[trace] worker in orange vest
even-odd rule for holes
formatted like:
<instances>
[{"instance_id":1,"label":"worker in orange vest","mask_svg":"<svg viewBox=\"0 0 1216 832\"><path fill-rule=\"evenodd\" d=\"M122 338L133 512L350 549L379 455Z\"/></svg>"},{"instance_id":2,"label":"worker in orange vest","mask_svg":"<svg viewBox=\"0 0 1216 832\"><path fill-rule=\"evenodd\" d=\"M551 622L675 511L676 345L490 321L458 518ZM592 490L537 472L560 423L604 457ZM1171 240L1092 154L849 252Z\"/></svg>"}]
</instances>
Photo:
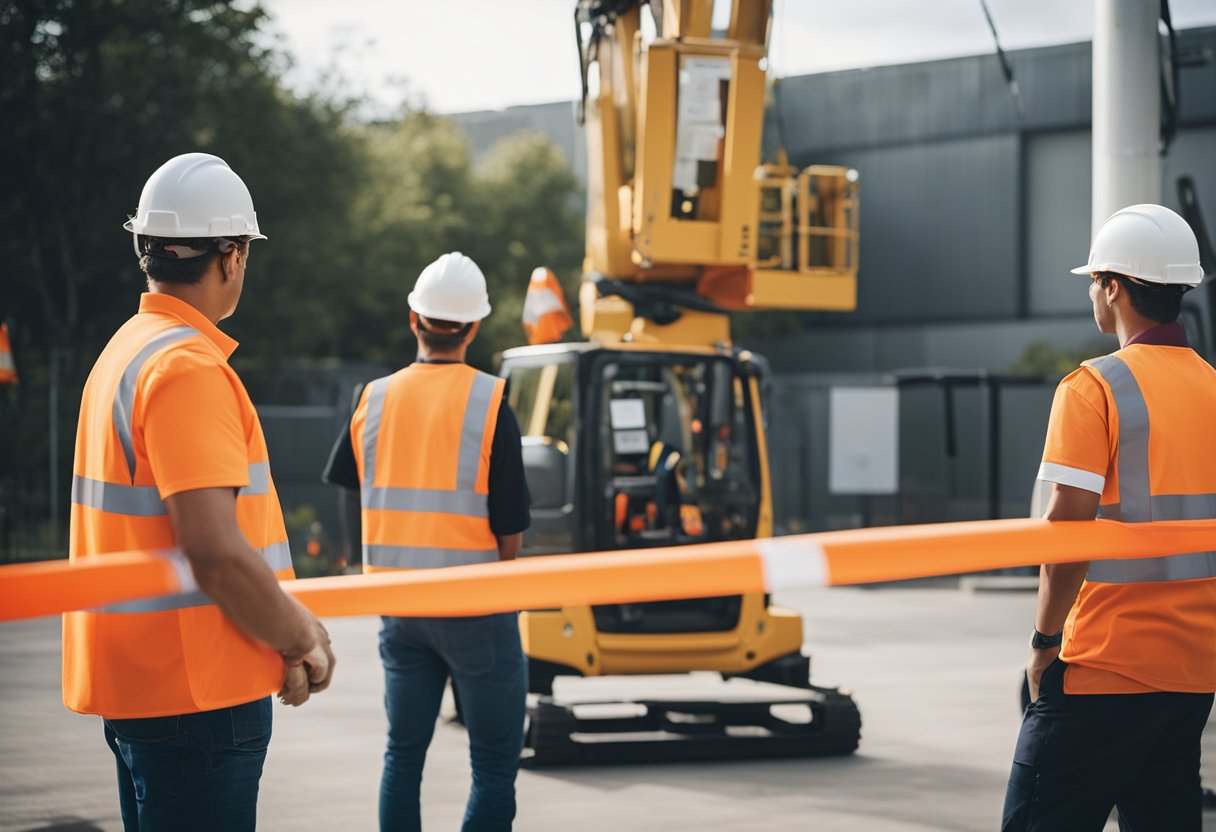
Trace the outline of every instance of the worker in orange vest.
<instances>
[{"instance_id":1,"label":"worker in orange vest","mask_svg":"<svg viewBox=\"0 0 1216 832\"><path fill-rule=\"evenodd\" d=\"M1017 743L1004 809L1003 830L1102 830L1113 806L1117 806L1122 830L1201 830L1200 741L1216 692L1216 553L1202 552L1170 557L1043 566L1027 676L1031 695ZM1216 372L1190 346L1178 321L1183 293L1203 280L1196 237L1183 218L1163 206L1145 204L1120 210L1095 235L1088 264L1072 271L1091 277L1089 292L1098 329L1118 337L1120 350L1087 362L1060 383L1053 403L1039 478L1050 485L1047 520L1092 520L1096 516L1129 523L1216 518Z\"/></svg>"},{"instance_id":2,"label":"worker in orange vest","mask_svg":"<svg viewBox=\"0 0 1216 832\"><path fill-rule=\"evenodd\" d=\"M360 395L348 429L340 435L323 478L360 492L364 571L439 568L514 559L531 520L518 423L504 397L505 381L465 365L466 350L491 309L482 272L470 258L453 251L424 269L408 299L410 326L418 340L417 361L393 374L369 383ZM379 644L385 671L388 744L380 791L379 817L382 830L420 830L419 792L423 766L449 676L468 731L473 782L462 828L467 832L510 830L516 809L514 786L522 747L527 678L516 613L464 618L384 618Z\"/></svg>"},{"instance_id":3,"label":"worker in orange vest","mask_svg":"<svg viewBox=\"0 0 1216 832\"><path fill-rule=\"evenodd\" d=\"M172 158L153 173L142 191L137 214L127 222L148 288L137 313L117 331L98 358L83 392L75 453L69 554L73 562L86 562L129 550L156 550L174 559L197 590L63 616L63 698L68 709L103 716L105 737L116 758L121 812L126 830L249 830L255 827L258 787L271 730L271 695L277 691L285 704L299 705L329 684L334 662L322 624L276 584L294 575L285 529L257 413L228 359L237 344L216 326L235 311L242 290L251 241L262 238L247 188L223 160L200 152Z\"/></svg>"}]
</instances>

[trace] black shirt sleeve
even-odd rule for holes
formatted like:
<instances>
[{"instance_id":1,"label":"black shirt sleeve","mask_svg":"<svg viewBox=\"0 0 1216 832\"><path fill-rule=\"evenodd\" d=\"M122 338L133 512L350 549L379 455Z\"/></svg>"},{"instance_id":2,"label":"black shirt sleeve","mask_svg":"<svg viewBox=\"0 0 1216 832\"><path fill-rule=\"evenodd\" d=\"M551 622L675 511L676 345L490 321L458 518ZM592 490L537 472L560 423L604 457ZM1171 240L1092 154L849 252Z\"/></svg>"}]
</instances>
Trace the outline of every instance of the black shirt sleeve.
<instances>
[{"instance_id":1,"label":"black shirt sleeve","mask_svg":"<svg viewBox=\"0 0 1216 832\"><path fill-rule=\"evenodd\" d=\"M499 411L491 451L489 473L489 492L488 505L491 530L497 537L521 533L530 527L530 498L522 460L521 435L517 420L504 395Z\"/></svg>"},{"instance_id":2,"label":"black shirt sleeve","mask_svg":"<svg viewBox=\"0 0 1216 832\"><path fill-rule=\"evenodd\" d=\"M331 484L358 491L361 486L351 436L351 427L349 418L344 428L336 439L328 461L322 475L322 481ZM351 410L352 417L360 399L365 385L359 385L355 390Z\"/></svg>"}]
</instances>

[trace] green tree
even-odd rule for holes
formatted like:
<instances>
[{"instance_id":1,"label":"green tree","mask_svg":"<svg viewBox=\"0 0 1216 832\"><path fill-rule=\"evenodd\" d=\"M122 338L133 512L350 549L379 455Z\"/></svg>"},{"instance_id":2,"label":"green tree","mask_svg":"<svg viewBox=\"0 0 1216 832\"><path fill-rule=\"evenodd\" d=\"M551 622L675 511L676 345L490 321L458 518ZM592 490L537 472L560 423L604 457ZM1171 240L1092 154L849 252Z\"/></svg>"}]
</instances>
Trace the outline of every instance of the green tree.
<instances>
[{"instance_id":1,"label":"green tree","mask_svg":"<svg viewBox=\"0 0 1216 832\"><path fill-rule=\"evenodd\" d=\"M490 370L494 353L523 343L522 303L532 269L545 264L571 284L577 277L583 250L582 206L578 181L559 150L547 136L525 132L499 140L480 164L473 165L467 137L451 120L414 110L397 123L367 127L367 140L376 174L361 196L359 211L359 249L358 290L349 304L350 319L341 354L380 360L395 366L411 359L415 341L408 328L408 295L420 271L440 254L457 249L473 258L485 272L493 309L470 353L470 362Z\"/></svg>"},{"instance_id":2,"label":"green tree","mask_svg":"<svg viewBox=\"0 0 1216 832\"><path fill-rule=\"evenodd\" d=\"M580 185L558 147L545 135L523 132L498 140L476 171L484 211L481 230L468 243L469 252L484 269L495 312L482 328L481 344L474 343L473 360L485 367L495 352L525 343L521 319L524 298L531 273L538 265L551 268L565 287L568 299L573 300L581 270L584 248L584 210Z\"/></svg>"},{"instance_id":3,"label":"green tree","mask_svg":"<svg viewBox=\"0 0 1216 832\"><path fill-rule=\"evenodd\" d=\"M1045 342L1034 342L1026 346L1023 352L1009 369L1013 374L1042 375L1052 377L1062 377L1077 369L1083 361L1111 352L1116 346L1110 338L1094 337L1074 348L1061 348Z\"/></svg>"},{"instance_id":4,"label":"green tree","mask_svg":"<svg viewBox=\"0 0 1216 832\"><path fill-rule=\"evenodd\" d=\"M346 124L347 103L289 96L279 82L284 60L260 45L265 12L214 0L20 0L0 4L0 215L1 313L12 325L24 383L0 404L0 491L21 495L46 493L48 364L59 355L60 515L55 524L62 526L76 409L83 380L105 340L135 309L142 282L123 220L136 209L143 182L166 158L189 151L213 152L227 159L249 184L270 242L254 246L245 304L229 331L248 342L243 354L328 354L338 342L337 323L325 313L340 295L341 276L351 271L351 251L341 243L364 171L361 140Z\"/></svg>"}]
</instances>

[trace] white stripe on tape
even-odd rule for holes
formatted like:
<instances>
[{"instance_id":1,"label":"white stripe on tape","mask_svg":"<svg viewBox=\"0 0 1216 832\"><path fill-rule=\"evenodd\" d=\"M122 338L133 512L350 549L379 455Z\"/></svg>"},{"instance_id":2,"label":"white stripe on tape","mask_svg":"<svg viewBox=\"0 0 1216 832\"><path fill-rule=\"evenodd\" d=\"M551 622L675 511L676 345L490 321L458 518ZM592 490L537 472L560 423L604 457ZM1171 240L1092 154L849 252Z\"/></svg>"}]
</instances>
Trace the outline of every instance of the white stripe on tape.
<instances>
[{"instance_id":1,"label":"white stripe on tape","mask_svg":"<svg viewBox=\"0 0 1216 832\"><path fill-rule=\"evenodd\" d=\"M822 549L817 543L783 538L769 538L755 540L762 562L766 591L776 591L788 589L826 586L830 584L826 559Z\"/></svg>"},{"instance_id":2,"label":"white stripe on tape","mask_svg":"<svg viewBox=\"0 0 1216 832\"><path fill-rule=\"evenodd\" d=\"M183 594L197 591L199 588L194 576L189 562L184 553L179 549L161 550L158 554L167 558L177 574L179 587L174 594L179 593Z\"/></svg>"},{"instance_id":3,"label":"white stripe on tape","mask_svg":"<svg viewBox=\"0 0 1216 832\"><path fill-rule=\"evenodd\" d=\"M1101 495L1104 489L1105 477L1085 470L1053 463L1043 462L1040 467L1037 479L1083 489Z\"/></svg>"}]
</instances>

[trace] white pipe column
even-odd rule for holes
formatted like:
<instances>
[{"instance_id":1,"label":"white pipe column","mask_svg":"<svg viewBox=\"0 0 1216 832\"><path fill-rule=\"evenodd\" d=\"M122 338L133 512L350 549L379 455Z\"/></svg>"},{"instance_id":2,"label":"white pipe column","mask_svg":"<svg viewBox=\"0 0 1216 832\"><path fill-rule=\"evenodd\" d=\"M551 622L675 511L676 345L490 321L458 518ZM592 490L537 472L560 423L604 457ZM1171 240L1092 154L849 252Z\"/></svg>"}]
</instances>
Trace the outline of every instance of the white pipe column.
<instances>
[{"instance_id":1,"label":"white pipe column","mask_svg":"<svg viewBox=\"0 0 1216 832\"><path fill-rule=\"evenodd\" d=\"M1095 0L1094 31L1092 49L1092 233L1111 215L1127 205L1161 201L1161 173L1159 155L1160 83L1158 22L1160 6L1158 0Z\"/></svg>"}]
</instances>

